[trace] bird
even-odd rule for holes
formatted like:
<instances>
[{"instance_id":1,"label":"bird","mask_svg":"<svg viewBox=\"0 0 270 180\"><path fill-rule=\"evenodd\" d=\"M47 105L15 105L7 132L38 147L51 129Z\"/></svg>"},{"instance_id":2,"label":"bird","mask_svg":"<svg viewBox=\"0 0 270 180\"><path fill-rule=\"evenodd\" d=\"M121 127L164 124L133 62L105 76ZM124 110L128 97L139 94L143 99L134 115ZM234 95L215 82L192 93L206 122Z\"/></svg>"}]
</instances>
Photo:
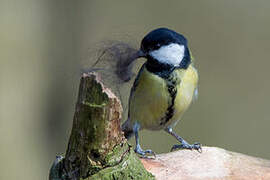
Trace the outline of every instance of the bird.
<instances>
[{"instance_id":1,"label":"bird","mask_svg":"<svg viewBox=\"0 0 270 180\"><path fill-rule=\"evenodd\" d=\"M193 144L190 144L174 132L173 129L197 95L198 79L198 73L194 65L193 58L189 49L187 39L181 34L167 28L158 28L151 31L142 39L140 48L137 54L139 58L146 58L145 62L141 67L135 79L132 87L130 93L128 105L128 115L127 120L123 123L121 127L125 137L128 139L135 135L135 152L142 156L155 155L155 152L150 149L144 150L141 148L139 138L139 131L144 129L151 130L163 130L177 139L181 143L172 146L171 151L179 149L188 149L201 151L201 144L197 142Z\"/></svg>"}]
</instances>

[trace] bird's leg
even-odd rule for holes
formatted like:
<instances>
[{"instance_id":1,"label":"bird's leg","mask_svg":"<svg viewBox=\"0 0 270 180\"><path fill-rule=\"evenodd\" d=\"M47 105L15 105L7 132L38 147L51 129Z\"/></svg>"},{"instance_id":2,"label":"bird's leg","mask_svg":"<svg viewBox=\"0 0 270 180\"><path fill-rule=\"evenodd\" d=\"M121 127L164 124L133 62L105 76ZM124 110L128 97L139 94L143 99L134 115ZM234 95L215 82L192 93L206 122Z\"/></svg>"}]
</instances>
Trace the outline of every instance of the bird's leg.
<instances>
[{"instance_id":1,"label":"bird's leg","mask_svg":"<svg viewBox=\"0 0 270 180\"><path fill-rule=\"evenodd\" d=\"M145 155L150 154L148 155L153 155L155 158L155 153L151 150L150 149L144 150L142 149L139 143L139 136L138 134L140 126L138 123L136 123L133 128L133 130L135 135L136 147L134 151L138 154L142 156L143 157L148 157Z\"/></svg>"},{"instance_id":2,"label":"bird's leg","mask_svg":"<svg viewBox=\"0 0 270 180\"><path fill-rule=\"evenodd\" d=\"M171 149L171 151L178 149L190 149L190 150L194 149L200 152L202 152L201 145L201 144L197 142L193 144L190 144L187 142L181 137L174 132L173 131L171 127L169 127L165 129L165 131L176 138L181 144L179 145L174 145Z\"/></svg>"}]
</instances>

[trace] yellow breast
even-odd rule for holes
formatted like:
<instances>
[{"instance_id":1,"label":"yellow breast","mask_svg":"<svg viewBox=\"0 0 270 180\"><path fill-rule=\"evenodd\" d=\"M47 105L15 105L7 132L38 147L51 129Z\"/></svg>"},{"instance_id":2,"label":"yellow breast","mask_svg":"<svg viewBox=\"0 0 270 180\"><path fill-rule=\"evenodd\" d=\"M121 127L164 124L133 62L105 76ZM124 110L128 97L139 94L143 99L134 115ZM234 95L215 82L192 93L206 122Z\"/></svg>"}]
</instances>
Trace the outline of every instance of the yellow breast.
<instances>
[{"instance_id":1,"label":"yellow breast","mask_svg":"<svg viewBox=\"0 0 270 180\"><path fill-rule=\"evenodd\" d=\"M131 94L130 98L129 111L130 122L133 123L138 122L142 128L157 130L162 129L168 126L172 126L179 120L190 104L192 100L195 88L197 87L198 77L196 69L190 65L188 69L178 69L173 72L178 79L176 87L177 91L173 107L174 109L172 118L166 123L161 125L161 120L166 114L170 103L172 98L168 91L167 82L166 80L148 71L144 68L138 78L137 86L136 86Z\"/></svg>"},{"instance_id":2,"label":"yellow breast","mask_svg":"<svg viewBox=\"0 0 270 180\"><path fill-rule=\"evenodd\" d=\"M177 88L177 95L175 101L175 110L174 115L170 122L169 122L168 126L174 126L180 119L183 114L188 108L191 103L193 98L194 98L194 92L197 87L198 81L198 77L197 70L192 66L188 66L190 67L186 70L177 70L179 74L179 77L181 77L181 81Z\"/></svg>"}]
</instances>

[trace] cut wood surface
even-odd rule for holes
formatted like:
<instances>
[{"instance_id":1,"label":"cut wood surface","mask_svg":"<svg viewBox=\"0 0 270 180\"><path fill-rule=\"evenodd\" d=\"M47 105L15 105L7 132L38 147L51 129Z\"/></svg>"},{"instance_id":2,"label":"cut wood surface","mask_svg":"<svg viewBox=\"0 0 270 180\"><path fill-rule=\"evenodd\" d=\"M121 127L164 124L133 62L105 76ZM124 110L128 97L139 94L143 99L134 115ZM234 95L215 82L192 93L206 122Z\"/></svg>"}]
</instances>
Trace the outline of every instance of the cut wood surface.
<instances>
[{"instance_id":1,"label":"cut wood surface","mask_svg":"<svg viewBox=\"0 0 270 180\"><path fill-rule=\"evenodd\" d=\"M270 180L270 161L264 159L253 157L239 153L227 151L223 149L214 147L202 147L202 154L196 151L184 150L180 150L172 152L165 154L161 154L157 155L155 159L140 159L146 169L154 175L157 180L215 180L231 179L234 180L255 180L259 179Z\"/></svg>"}]
</instances>

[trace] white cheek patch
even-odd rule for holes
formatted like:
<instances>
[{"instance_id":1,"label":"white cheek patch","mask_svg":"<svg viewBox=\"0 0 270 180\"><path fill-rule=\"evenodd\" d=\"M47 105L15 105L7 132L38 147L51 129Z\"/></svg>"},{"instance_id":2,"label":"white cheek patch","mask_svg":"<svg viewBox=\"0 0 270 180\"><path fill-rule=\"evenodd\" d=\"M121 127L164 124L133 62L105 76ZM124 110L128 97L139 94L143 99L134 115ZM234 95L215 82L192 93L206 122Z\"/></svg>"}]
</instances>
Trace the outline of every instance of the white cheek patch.
<instances>
[{"instance_id":1,"label":"white cheek patch","mask_svg":"<svg viewBox=\"0 0 270 180\"><path fill-rule=\"evenodd\" d=\"M168 64L175 66L178 66L181 62L184 56L185 49L184 45L180 45L175 43L172 43L166 46L163 46L156 50L150 52L149 55L153 57L153 58L157 60L161 63Z\"/></svg>"}]
</instances>

